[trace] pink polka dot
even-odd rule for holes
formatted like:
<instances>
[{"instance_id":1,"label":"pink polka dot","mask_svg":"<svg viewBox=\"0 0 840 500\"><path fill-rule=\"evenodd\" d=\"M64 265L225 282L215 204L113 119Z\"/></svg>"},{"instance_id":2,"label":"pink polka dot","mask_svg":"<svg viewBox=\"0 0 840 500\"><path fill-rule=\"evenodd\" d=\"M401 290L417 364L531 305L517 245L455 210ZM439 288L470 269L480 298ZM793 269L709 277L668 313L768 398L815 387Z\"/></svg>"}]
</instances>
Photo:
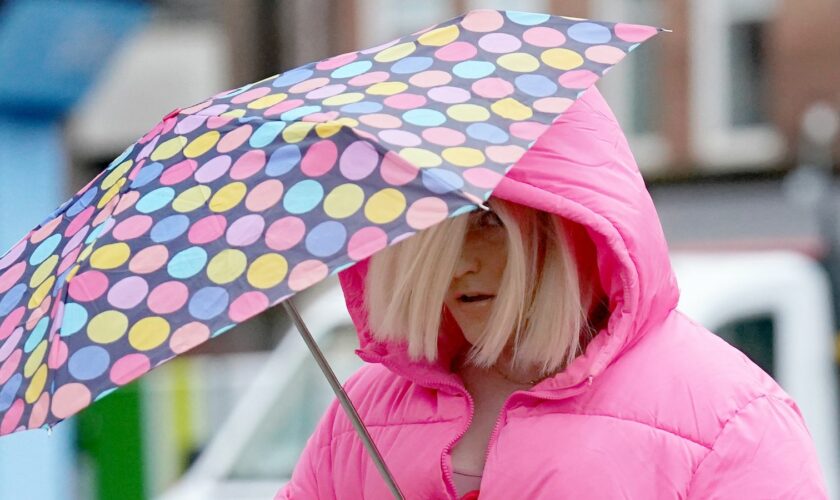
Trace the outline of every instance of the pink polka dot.
<instances>
[{"instance_id":1,"label":"pink polka dot","mask_svg":"<svg viewBox=\"0 0 840 500\"><path fill-rule=\"evenodd\" d=\"M387 106L397 109L403 110L414 109L422 106L427 102L427 98L422 95L407 93L402 93L400 94L393 95L384 99L383 103Z\"/></svg>"},{"instance_id":2,"label":"pink polka dot","mask_svg":"<svg viewBox=\"0 0 840 500\"><path fill-rule=\"evenodd\" d=\"M254 100L264 96L271 92L271 88L267 87L260 87L256 88L253 88L238 95L234 96L230 101L235 104L240 104L247 103Z\"/></svg>"},{"instance_id":3,"label":"pink polka dot","mask_svg":"<svg viewBox=\"0 0 840 500\"><path fill-rule=\"evenodd\" d=\"M437 145L450 147L460 145L466 141L466 137L462 132L446 127L431 127L422 131L423 138L429 142Z\"/></svg>"},{"instance_id":4,"label":"pink polka dot","mask_svg":"<svg viewBox=\"0 0 840 500\"><path fill-rule=\"evenodd\" d=\"M473 58L477 53L477 48L473 45L464 41L457 41L442 47L435 52L434 55L437 59L448 62L459 62Z\"/></svg>"},{"instance_id":5,"label":"pink polka dot","mask_svg":"<svg viewBox=\"0 0 840 500\"><path fill-rule=\"evenodd\" d=\"M63 219L63 214L51 220L30 234L29 241L32 243L38 243L42 241L47 237L53 234L55 229Z\"/></svg>"},{"instance_id":6,"label":"pink polka dot","mask_svg":"<svg viewBox=\"0 0 840 500\"><path fill-rule=\"evenodd\" d=\"M358 52L351 52L339 55L338 55L322 61L316 64L316 68L320 70L331 70L339 67L349 63L355 60L358 56Z\"/></svg>"},{"instance_id":7,"label":"pink polka dot","mask_svg":"<svg viewBox=\"0 0 840 500\"><path fill-rule=\"evenodd\" d=\"M370 226L361 229L352 235L348 242L348 254L351 259L358 261L362 260L379 251L387 246L387 235L381 228L374 226Z\"/></svg>"},{"instance_id":8,"label":"pink polka dot","mask_svg":"<svg viewBox=\"0 0 840 500\"><path fill-rule=\"evenodd\" d=\"M118 385L124 385L130 382L149 371L151 367L151 363L148 357L142 354L137 353L126 355L115 362L111 368L110 374L110 378L112 382ZM58 393L54 396L57 400Z\"/></svg>"},{"instance_id":9,"label":"pink polka dot","mask_svg":"<svg viewBox=\"0 0 840 500\"><path fill-rule=\"evenodd\" d=\"M0 295L8 290L15 284L16 284L23 275L27 268L27 264L25 261L21 261L5 270L0 276Z\"/></svg>"},{"instance_id":10,"label":"pink polka dot","mask_svg":"<svg viewBox=\"0 0 840 500\"><path fill-rule=\"evenodd\" d=\"M216 156L205 163L195 172L194 177L197 182L205 184L211 183L225 174L231 166L231 157L226 155L219 156Z\"/></svg>"},{"instance_id":11,"label":"pink polka dot","mask_svg":"<svg viewBox=\"0 0 840 500\"><path fill-rule=\"evenodd\" d=\"M657 29L653 27L633 24L617 23L614 27L615 34L624 41L635 43L642 42L653 36L657 33Z\"/></svg>"},{"instance_id":12,"label":"pink polka dot","mask_svg":"<svg viewBox=\"0 0 840 500\"><path fill-rule=\"evenodd\" d=\"M175 127L176 133L183 135L189 134L200 127L204 125L208 118L207 116L201 115L188 115L179 120Z\"/></svg>"},{"instance_id":13,"label":"pink polka dot","mask_svg":"<svg viewBox=\"0 0 840 500\"><path fill-rule=\"evenodd\" d=\"M525 152L525 149L519 146L513 145L506 146L491 146L486 149L487 157L495 162L503 164L512 164L519 160Z\"/></svg>"},{"instance_id":14,"label":"pink polka dot","mask_svg":"<svg viewBox=\"0 0 840 500\"><path fill-rule=\"evenodd\" d=\"M327 112L323 112L307 114L306 116L301 117L300 121L307 122L314 122L318 123L331 121L335 120L340 116L340 112L336 111L331 111Z\"/></svg>"},{"instance_id":15,"label":"pink polka dot","mask_svg":"<svg viewBox=\"0 0 840 500\"><path fill-rule=\"evenodd\" d=\"M363 124L376 128L384 129L391 128L398 128L402 126L402 121L398 118L392 115L381 113L372 114L360 116L359 119Z\"/></svg>"},{"instance_id":16,"label":"pink polka dot","mask_svg":"<svg viewBox=\"0 0 840 500\"><path fill-rule=\"evenodd\" d=\"M19 326L24 316L26 311L25 307L21 306L9 313L0 323L0 340L4 339L9 336L14 329Z\"/></svg>"},{"instance_id":17,"label":"pink polka dot","mask_svg":"<svg viewBox=\"0 0 840 500\"><path fill-rule=\"evenodd\" d=\"M0 366L0 385L5 384L17 369L20 363L23 354L22 349L15 349L12 353Z\"/></svg>"},{"instance_id":18,"label":"pink polka dot","mask_svg":"<svg viewBox=\"0 0 840 500\"><path fill-rule=\"evenodd\" d=\"M285 100L268 108L264 113L264 116L269 117L281 114L286 111L296 108L302 105L304 101L300 99L288 99L290 100Z\"/></svg>"},{"instance_id":19,"label":"pink polka dot","mask_svg":"<svg viewBox=\"0 0 840 500\"><path fill-rule=\"evenodd\" d=\"M508 96L514 92L514 86L508 81L498 77L489 77L475 81L471 87L473 92L479 96L491 99L499 99Z\"/></svg>"},{"instance_id":20,"label":"pink polka dot","mask_svg":"<svg viewBox=\"0 0 840 500\"><path fill-rule=\"evenodd\" d=\"M24 327L19 327L14 329L8 337L0 346L0 362L5 361L18 345L19 340L20 341L24 331Z\"/></svg>"},{"instance_id":21,"label":"pink polka dot","mask_svg":"<svg viewBox=\"0 0 840 500\"><path fill-rule=\"evenodd\" d=\"M491 33L481 37L478 43L480 47L486 51L493 53L508 53L518 50L521 46L521 41L516 37L510 34L504 33Z\"/></svg>"},{"instance_id":22,"label":"pink polka dot","mask_svg":"<svg viewBox=\"0 0 840 500\"><path fill-rule=\"evenodd\" d=\"M355 181L363 179L370 175L379 163L379 153L369 141L361 140L352 143L343 150L339 164L339 168L342 174L349 180Z\"/></svg>"},{"instance_id":23,"label":"pink polka dot","mask_svg":"<svg viewBox=\"0 0 840 500\"><path fill-rule=\"evenodd\" d=\"M311 91L304 96L308 99L324 99L341 93L345 91L347 87L343 84L334 84L330 85L327 85Z\"/></svg>"},{"instance_id":24,"label":"pink polka dot","mask_svg":"<svg viewBox=\"0 0 840 500\"><path fill-rule=\"evenodd\" d=\"M388 47L395 45L400 39L394 39L379 45L361 51L362 54L369 54L378 52Z\"/></svg>"},{"instance_id":25,"label":"pink polka dot","mask_svg":"<svg viewBox=\"0 0 840 500\"><path fill-rule=\"evenodd\" d=\"M73 299L79 302L87 302L95 300L103 295L107 289L109 284L107 276L99 271L91 270L79 274L70 280L68 290L68 295Z\"/></svg>"},{"instance_id":26,"label":"pink polka dot","mask_svg":"<svg viewBox=\"0 0 840 500\"><path fill-rule=\"evenodd\" d=\"M89 206L81 212L76 215L71 221L66 228L64 234L67 238L73 235L78 231L87 224L95 210L95 207Z\"/></svg>"},{"instance_id":27,"label":"pink polka dot","mask_svg":"<svg viewBox=\"0 0 840 500\"><path fill-rule=\"evenodd\" d=\"M238 297L230 304L228 314L231 320L238 323L242 322L263 311L269 307L269 301L267 297L264 293L257 291L251 291L243 294Z\"/></svg>"},{"instance_id":28,"label":"pink polka dot","mask_svg":"<svg viewBox=\"0 0 840 500\"><path fill-rule=\"evenodd\" d=\"M226 126L236 118L233 116L213 116L207 119L207 129L215 129L222 128Z\"/></svg>"},{"instance_id":29,"label":"pink polka dot","mask_svg":"<svg viewBox=\"0 0 840 500\"><path fill-rule=\"evenodd\" d=\"M32 407L27 426L30 429L35 429L44 425L49 411L50 398L49 394L45 392L38 399Z\"/></svg>"},{"instance_id":30,"label":"pink polka dot","mask_svg":"<svg viewBox=\"0 0 840 500\"><path fill-rule=\"evenodd\" d=\"M425 197L417 200L411 204L406 213L406 220L411 227L417 230L425 229L442 221L448 216L448 208L446 202L437 197Z\"/></svg>"},{"instance_id":31,"label":"pink polka dot","mask_svg":"<svg viewBox=\"0 0 840 500\"><path fill-rule=\"evenodd\" d=\"M78 256L78 253L81 249L81 245L89 231L88 232L89 227L86 227L81 231L77 233L71 238L70 238L65 246L62 250L61 257L66 259L70 254L74 253Z\"/></svg>"},{"instance_id":32,"label":"pink polka dot","mask_svg":"<svg viewBox=\"0 0 840 500\"><path fill-rule=\"evenodd\" d=\"M132 257L129 263L129 269L133 272L139 274L147 274L158 270L166 264L169 256L167 248L163 245L153 245L153 246L142 249Z\"/></svg>"},{"instance_id":33,"label":"pink polka dot","mask_svg":"<svg viewBox=\"0 0 840 500\"><path fill-rule=\"evenodd\" d=\"M248 194L245 201L245 206L250 210L254 212L259 212L267 209L277 204L283 195L284 189L282 182L276 179L269 179L255 186Z\"/></svg>"},{"instance_id":34,"label":"pink polka dot","mask_svg":"<svg viewBox=\"0 0 840 500\"><path fill-rule=\"evenodd\" d=\"M181 114L193 114L206 108L212 104L212 98L211 100L207 100L188 108L181 110ZM228 92L226 91L218 96L224 95Z\"/></svg>"},{"instance_id":35,"label":"pink polka dot","mask_svg":"<svg viewBox=\"0 0 840 500\"><path fill-rule=\"evenodd\" d=\"M449 84L448 83L452 80L452 75L447 72L439 70L428 70L416 74L410 77L409 83L418 87L426 88Z\"/></svg>"},{"instance_id":36,"label":"pink polka dot","mask_svg":"<svg viewBox=\"0 0 840 500\"><path fill-rule=\"evenodd\" d=\"M607 45L599 45L587 48L585 52L585 57L593 61L604 64L615 64L622 60L626 53L619 48Z\"/></svg>"},{"instance_id":37,"label":"pink polka dot","mask_svg":"<svg viewBox=\"0 0 840 500\"><path fill-rule=\"evenodd\" d=\"M563 74L558 78L558 82L564 87L572 89L585 89L590 87L599 79L599 75L589 70L571 70Z\"/></svg>"},{"instance_id":38,"label":"pink polka dot","mask_svg":"<svg viewBox=\"0 0 840 500\"><path fill-rule=\"evenodd\" d=\"M180 309L187 301L189 297L189 289L184 283L177 281L169 281L157 285L149 294L147 300L148 309L158 315L163 315L170 314Z\"/></svg>"},{"instance_id":39,"label":"pink polka dot","mask_svg":"<svg viewBox=\"0 0 840 500\"><path fill-rule=\"evenodd\" d=\"M28 243L28 240L21 240L5 255L0 258L0 271L8 267L17 260L20 255L22 254Z\"/></svg>"},{"instance_id":40,"label":"pink polka dot","mask_svg":"<svg viewBox=\"0 0 840 500\"><path fill-rule=\"evenodd\" d=\"M44 315L48 310L52 302L52 297L48 295L31 313L25 324L26 329L30 331L34 329L37 323Z\"/></svg>"},{"instance_id":41,"label":"pink polka dot","mask_svg":"<svg viewBox=\"0 0 840 500\"><path fill-rule=\"evenodd\" d=\"M475 167L464 171L463 176L466 181L475 186L484 189L493 189L501 180L503 176L497 172L483 167Z\"/></svg>"},{"instance_id":42,"label":"pink polka dot","mask_svg":"<svg viewBox=\"0 0 840 500\"><path fill-rule=\"evenodd\" d=\"M545 27L534 27L527 30L523 33L523 39L529 44L540 47L558 47L562 45L566 42L566 38L564 34L556 29Z\"/></svg>"},{"instance_id":43,"label":"pink polka dot","mask_svg":"<svg viewBox=\"0 0 840 500\"><path fill-rule=\"evenodd\" d=\"M4 435L9 434L15 430L20 421L24 411L24 401L21 399L16 399L6 411L0 424L0 435Z\"/></svg>"},{"instance_id":44,"label":"pink polka dot","mask_svg":"<svg viewBox=\"0 0 840 500\"><path fill-rule=\"evenodd\" d=\"M148 292L148 285L145 279L139 276L129 276L115 283L108 292L107 298L109 304L118 309L131 309L138 305L146 296Z\"/></svg>"},{"instance_id":45,"label":"pink polka dot","mask_svg":"<svg viewBox=\"0 0 840 500\"><path fill-rule=\"evenodd\" d=\"M559 97L545 97L534 102L534 109L546 113L555 113L559 114L564 112L575 102L572 99Z\"/></svg>"},{"instance_id":46,"label":"pink polka dot","mask_svg":"<svg viewBox=\"0 0 840 500\"><path fill-rule=\"evenodd\" d=\"M151 227L154 221L151 216L140 214L126 218L115 226L112 232L113 238L120 241L125 241L134 239L146 233Z\"/></svg>"},{"instance_id":47,"label":"pink polka dot","mask_svg":"<svg viewBox=\"0 0 840 500\"><path fill-rule=\"evenodd\" d=\"M221 215L210 215L195 222L191 227L188 233L188 239L192 244L201 245L214 241L223 235L226 229L227 221L225 217Z\"/></svg>"},{"instance_id":48,"label":"pink polka dot","mask_svg":"<svg viewBox=\"0 0 840 500\"><path fill-rule=\"evenodd\" d=\"M311 145L301 160L301 169L304 174L311 177L318 177L324 175L332 169L338 157L338 152L335 143L331 140L321 140Z\"/></svg>"},{"instance_id":49,"label":"pink polka dot","mask_svg":"<svg viewBox=\"0 0 840 500\"><path fill-rule=\"evenodd\" d=\"M69 348L66 342L65 342L59 338L52 341L50 346L47 365L49 369L54 370L60 368L67 361L69 353Z\"/></svg>"},{"instance_id":50,"label":"pink polka dot","mask_svg":"<svg viewBox=\"0 0 840 500\"><path fill-rule=\"evenodd\" d=\"M197 169L197 162L191 159L187 159L171 166L162 173L159 179L160 185L169 186L177 184L191 177Z\"/></svg>"},{"instance_id":51,"label":"pink polka dot","mask_svg":"<svg viewBox=\"0 0 840 500\"><path fill-rule=\"evenodd\" d=\"M220 153L228 153L236 150L249 139L252 133L253 129L250 124L245 124L227 133L221 138L216 146L217 151Z\"/></svg>"},{"instance_id":52,"label":"pink polka dot","mask_svg":"<svg viewBox=\"0 0 840 500\"><path fill-rule=\"evenodd\" d=\"M54 416L59 419L64 419L76 413L83 408L87 407L92 402L92 396L90 391L84 384L78 383L69 383L59 387L54 393L51 407L51 411Z\"/></svg>"},{"instance_id":53,"label":"pink polka dot","mask_svg":"<svg viewBox=\"0 0 840 500\"><path fill-rule=\"evenodd\" d=\"M323 262L314 259L310 259L297 264L292 270L288 279L289 288L295 291L299 291L307 288L321 281L328 276L328 267Z\"/></svg>"},{"instance_id":54,"label":"pink polka dot","mask_svg":"<svg viewBox=\"0 0 840 500\"><path fill-rule=\"evenodd\" d=\"M383 71L373 71L375 72L365 73L352 78L348 82L349 85L358 86L366 86L385 81L390 78L390 73Z\"/></svg>"},{"instance_id":55,"label":"pink polka dot","mask_svg":"<svg viewBox=\"0 0 840 500\"><path fill-rule=\"evenodd\" d=\"M256 242L260 237L265 226L265 221L262 216L255 214L250 214L242 217L233 222L228 229L226 235L226 241L232 246L247 246Z\"/></svg>"},{"instance_id":56,"label":"pink polka dot","mask_svg":"<svg viewBox=\"0 0 840 500\"><path fill-rule=\"evenodd\" d=\"M414 166L393 152L388 152L384 157L380 169L380 173L383 179L389 184L393 186L400 186L409 183L417 177L419 170Z\"/></svg>"},{"instance_id":57,"label":"pink polka dot","mask_svg":"<svg viewBox=\"0 0 840 500\"><path fill-rule=\"evenodd\" d=\"M281 251L286 250L294 246L301 241L305 232L305 224L300 218L292 216L288 216L275 221L266 231L265 240L268 247L274 250Z\"/></svg>"},{"instance_id":58,"label":"pink polka dot","mask_svg":"<svg viewBox=\"0 0 840 500\"><path fill-rule=\"evenodd\" d=\"M106 204L104 208L97 213L96 216L91 223L92 227L96 227L109 219L119 200L116 196L115 198L113 198ZM112 227L116 221L112 221L108 227ZM100 235L104 234L106 230L101 230Z\"/></svg>"},{"instance_id":59,"label":"pink polka dot","mask_svg":"<svg viewBox=\"0 0 840 500\"><path fill-rule=\"evenodd\" d=\"M531 141L536 139L542 135L548 127L548 125L542 123L530 121L524 121L522 122L515 122L510 125L509 130L512 136L526 140Z\"/></svg>"},{"instance_id":60,"label":"pink polka dot","mask_svg":"<svg viewBox=\"0 0 840 500\"><path fill-rule=\"evenodd\" d=\"M461 24L467 30L475 32L489 32L494 31L500 28L504 25L504 19L498 11L492 10L475 10L470 12L462 19Z\"/></svg>"},{"instance_id":61,"label":"pink polka dot","mask_svg":"<svg viewBox=\"0 0 840 500\"><path fill-rule=\"evenodd\" d=\"M133 206L137 201L140 197L140 191L130 191L120 196L119 201L112 215L119 215Z\"/></svg>"},{"instance_id":62,"label":"pink polka dot","mask_svg":"<svg viewBox=\"0 0 840 500\"><path fill-rule=\"evenodd\" d=\"M322 77L305 80L294 85L288 89L288 93L301 93L308 92L314 89L327 85L330 81L328 78Z\"/></svg>"},{"instance_id":63,"label":"pink polka dot","mask_svg":"<svg viewBox=\"0 0 840 500\"><path fill-rule=\"evenodd\" d=\"M243 180L248 178L259 172L266 165L266 155L264 151L257 149L246 151L233 165L230 171L230 177L234 180Z\"/></svg>"},{"instance_id":64,"label":"pink polka dot","mask_svg":"<svg viewBox=\"0 0 840 500\"><path fill-rule=\"evenodd\" d=\"M381 140L387 143L402 147L412 147L419 146L422 142L421 138L414 133L403 130L388 129L386 130L380 131L378 135Z\"/></svg>"},{"instance_id":65,"label":"pink polka dot","mask_svg":"<svg viewBox=\"0 0 840 500\"><path fill-rule=\"evenodd\" d=\"M177 329L172 335L169 342L170 349L177 354L185 352L208 340L210 336L210 331L207 326L199 322L192 322L184 325Z\"/></svg>"}]
</instances>

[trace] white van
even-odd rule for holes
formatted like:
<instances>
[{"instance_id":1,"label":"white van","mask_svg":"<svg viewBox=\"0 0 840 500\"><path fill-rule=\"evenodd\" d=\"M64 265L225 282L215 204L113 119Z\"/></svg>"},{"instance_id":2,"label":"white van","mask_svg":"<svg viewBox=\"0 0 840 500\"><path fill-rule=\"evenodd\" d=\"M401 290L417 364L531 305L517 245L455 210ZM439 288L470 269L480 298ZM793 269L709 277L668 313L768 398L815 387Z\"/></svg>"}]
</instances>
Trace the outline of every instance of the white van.
<instances>
[{"instance_id":1,"label":"white van","mask_svg":"<svg viewBox=\"0 0 840 500\"><path fill-rule=\"evenodd\" d=\"M818 449L831 498L839 498L840 458L837 379L835 374L833 322L830 291L825 273L818 263L800 253L778 252L699 253L676 253L671 256L682 294L678 308L740 349L770 374L794 397L801 408ZM160 498L167 500L272 498L290 475L301 451L318 420L334 396L294 326L267 358L261 371L209 445L182 478ZM363 363L355 355L356 335L336 279L306 304L299 305L300 312L340 379L344 380Z\"/></svg>"}]
</instances>

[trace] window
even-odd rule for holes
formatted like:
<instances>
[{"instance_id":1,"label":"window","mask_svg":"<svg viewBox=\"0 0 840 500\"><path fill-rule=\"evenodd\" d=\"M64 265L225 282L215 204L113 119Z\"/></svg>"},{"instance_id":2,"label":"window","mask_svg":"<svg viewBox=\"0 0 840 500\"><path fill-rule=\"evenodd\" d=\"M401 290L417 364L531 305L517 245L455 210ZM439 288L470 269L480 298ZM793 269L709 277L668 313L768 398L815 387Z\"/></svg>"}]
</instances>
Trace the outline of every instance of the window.
<instances>
[{"instance_id":1,"label":"window","mask_svg":"<svg viewBox=\"0 0 840 500\"><path fill-rule=\"evenodd\" d=\"M716 333L730 344L742 352L764 371L773 376L775 372L774 349L774 343L775 331L773 318L769 315L762 315L743 319L725 325L717 329Z\"/></svg>"}]
</instances>

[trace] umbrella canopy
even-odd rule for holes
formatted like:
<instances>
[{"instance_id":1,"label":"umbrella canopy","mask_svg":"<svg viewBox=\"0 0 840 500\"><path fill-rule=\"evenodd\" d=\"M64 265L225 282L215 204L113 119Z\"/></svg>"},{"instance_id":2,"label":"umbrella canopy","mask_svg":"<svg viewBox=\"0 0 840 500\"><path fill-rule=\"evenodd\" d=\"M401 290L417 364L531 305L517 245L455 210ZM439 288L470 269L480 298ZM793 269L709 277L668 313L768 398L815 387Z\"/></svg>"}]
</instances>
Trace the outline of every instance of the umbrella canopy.
<instances>
[{"instance_id":1,"label":"umbrella canopy","mask_svg":"<svg viewBox=\"0 0 840 500\"><path fill-rule=\"evenodd\" d=\"M476 209L533 142L584 91L631 50L658 32L657 28L510 11L479 10L382 45L309 64L218 95L190 107L173 111L0 259L0 434L52 425L166 361L378 251L440 221Z\"/></svg>"}]
</instances>

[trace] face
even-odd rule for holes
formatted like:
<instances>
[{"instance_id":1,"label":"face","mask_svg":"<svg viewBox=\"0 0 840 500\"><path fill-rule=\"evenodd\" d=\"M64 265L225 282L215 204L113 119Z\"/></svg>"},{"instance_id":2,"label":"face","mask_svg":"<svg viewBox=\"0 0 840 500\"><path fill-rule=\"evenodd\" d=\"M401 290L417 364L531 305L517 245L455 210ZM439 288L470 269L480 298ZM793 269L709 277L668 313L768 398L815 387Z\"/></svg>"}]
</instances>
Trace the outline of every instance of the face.
<instances>
[{"instance_id":1,"label":"face","mask_svg":"<svg viewBox=\"0 0 840 500\"><path fill-rule=\"evenodd\" d=\"M470 221L460 256L444 302L469 342L475 344L481 335L491 311L500 285L507 260L507 231L499 218L494 212L481 210L470 214Z\"/></svg>"}]
</instances>

